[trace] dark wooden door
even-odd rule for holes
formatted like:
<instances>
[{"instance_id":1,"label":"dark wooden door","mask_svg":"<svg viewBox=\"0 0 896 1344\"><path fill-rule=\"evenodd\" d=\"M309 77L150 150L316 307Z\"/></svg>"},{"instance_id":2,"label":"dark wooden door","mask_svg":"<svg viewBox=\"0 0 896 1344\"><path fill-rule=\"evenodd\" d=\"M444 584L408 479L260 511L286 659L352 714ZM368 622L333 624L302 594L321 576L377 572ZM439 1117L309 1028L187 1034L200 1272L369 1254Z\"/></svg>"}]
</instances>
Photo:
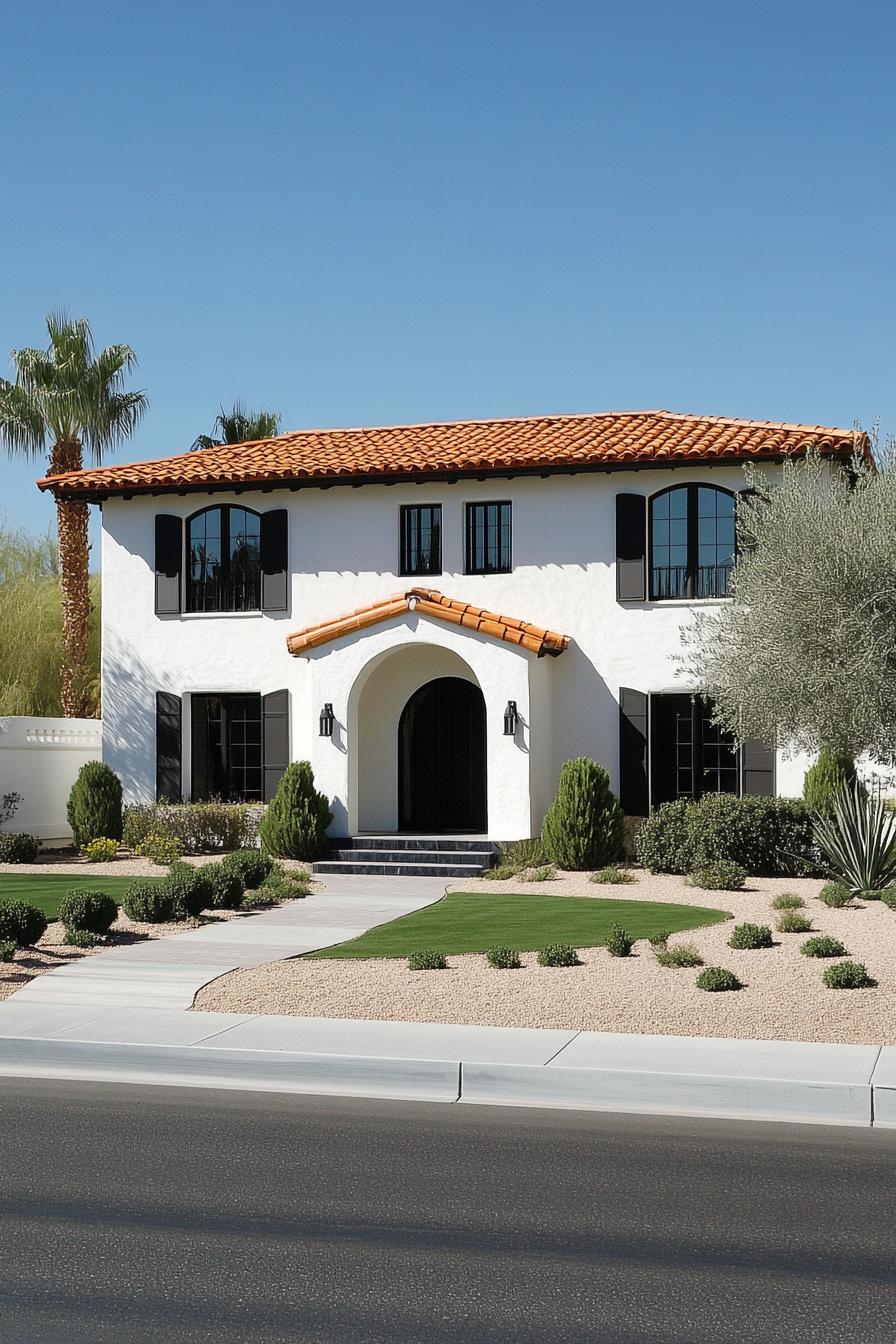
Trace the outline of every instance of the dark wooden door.
<instances>
[{"instance_id":1,"label":"dark wooden door","mask_svg":"<svg viewBox=\"0 0 896 1344\"><path fill-rule=\"evenodd\" d=\"M418 689L407 702L400 717L398 741L399 830L434 832L465 831L484 833L487 827L486 808L486 756L484 699L478 687L463 678L437 678Z\"/></svg>"}]
</instances>

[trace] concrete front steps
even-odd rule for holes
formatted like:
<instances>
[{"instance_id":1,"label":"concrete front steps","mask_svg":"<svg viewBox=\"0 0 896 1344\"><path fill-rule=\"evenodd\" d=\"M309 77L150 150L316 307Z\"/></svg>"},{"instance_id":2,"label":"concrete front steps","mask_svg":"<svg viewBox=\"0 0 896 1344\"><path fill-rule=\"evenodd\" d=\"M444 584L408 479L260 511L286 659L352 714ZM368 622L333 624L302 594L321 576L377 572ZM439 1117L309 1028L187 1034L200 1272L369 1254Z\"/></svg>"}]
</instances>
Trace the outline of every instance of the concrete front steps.
<instances>
[{"instance_id":1,"label":"concrete front steps","mask_svg":"<svg viewBox=\"0 0 896 1344\"><path fill-rule=\"evenodd\" d=\"M341 874L365 876L476 878L496 861L497 845L483 837L386 835L362 835L334 841L328 859L313 863L312 870L316 875Z\"/></svg>"}]
</instances>

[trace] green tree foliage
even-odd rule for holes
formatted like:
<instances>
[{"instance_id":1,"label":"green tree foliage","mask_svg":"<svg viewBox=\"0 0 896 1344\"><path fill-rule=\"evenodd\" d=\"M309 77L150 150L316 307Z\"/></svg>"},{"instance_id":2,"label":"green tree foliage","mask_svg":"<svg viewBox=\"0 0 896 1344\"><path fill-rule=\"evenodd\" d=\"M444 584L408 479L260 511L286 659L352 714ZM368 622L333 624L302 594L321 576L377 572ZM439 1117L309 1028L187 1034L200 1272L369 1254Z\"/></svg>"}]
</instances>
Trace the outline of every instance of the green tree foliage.
<instances>
[{"instance_id":1,"label":"green tree foliage","mask_svg":"<svg viewBox=\"0 0 896 1344\"><path fill-rule=\"evenodd\" d=\"M99 761L91 761L83 765L71 790L67 807L67 817L73 832L75 846L80 848L96 838L103 837L118 840L122 839L122 786L118 777L109 766Z\"/></svg>"},{"instance_id":2,"label":"green tree foliage","mask_svg":"<svg viewBox=\"0 0 896 1344\"><path fill-rule=\"evenodd\" d=\"M332 819L328 799L314 788L314 775L309 761L292 762L287 768L259 827L259 835L263 849L275 857L311 861L317 857L326 845L326 828Z\"/></svg>"},{"instance_id":3,"label":"green tree foliage","mask_svg":"<svg viewBox=\"0 0 896 1344\"><path fill-rule=\"evenodd\" d=\"M548 858L561 868L574 871L600 868L616 860L622 851L624 819L620 804L610 789L608 772L589 758L578 758L565 762L561 770L557 796L544 818L541 840Z\"/></svg>"},{"instance_id":4,"label":"green tree foliage","mask_svg":"<svg viewBox=\"0 0 896 1344\"><path fill-rule=\"evenodd\" d=\"M225 411L222 405L211 435L200 434L191 446L192 451L271 438L278 434L280 426L280 417L278 413L263 410L255 412L246 409L240 401L235 401L230 411Z\"/></svg>"},{"instance_id":5,"label":"green tree foliage","mask_svg":"<svg viewBox=\"0 0 896 1344\"><path fill-rule=\"evenodd\" d=\"M57 542L49 537L35 537L0 525L0 715L61 715L62 626ZM86 712L90 715L100 714L100 579L91 576L91 612L84 679Z\"/></svg>"},{"instance_id":6,"label":"green tree foliage","mask_svg":"<svg viewBox=\"0 0 896 1344\"><path fill-rule=\"evenodd\" d=\"M813 752L824 746L853 760L865 751L887 760L896 740L896 572L896 469L890 444L875 467L863 458L844 465L830 464L813 452L776 470L748 467L747 480L756 493L746 496L738 508L739 558L732 576L733 603L699 613L685 635L684 668L714 701L717 721L742 740L780 741Z\"/></svg>"}]
</instances>

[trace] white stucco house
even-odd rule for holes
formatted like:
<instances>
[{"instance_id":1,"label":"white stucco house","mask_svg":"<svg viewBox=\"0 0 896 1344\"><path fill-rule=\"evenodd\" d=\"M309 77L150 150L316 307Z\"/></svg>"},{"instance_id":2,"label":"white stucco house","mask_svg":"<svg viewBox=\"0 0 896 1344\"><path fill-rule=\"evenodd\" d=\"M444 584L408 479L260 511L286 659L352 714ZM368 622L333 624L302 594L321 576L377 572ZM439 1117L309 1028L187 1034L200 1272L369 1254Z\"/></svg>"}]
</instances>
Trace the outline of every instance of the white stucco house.
<instances>
[{"instance_id":1,"label":"white stucco house","mask_svg":"<svg viewBox=\"0 0 896 1344\"><path fill-rule=\"evenodd\" d=\"M735 551L734 511L746 460L776 464L813 444L833 458L847 458L860 446L853 430L689 416L659 411L303 432L129 465L90 469L40 482L41 487L103 507L103 757L122 778L127 799L270 798L289 759L308 759L333 809L332 836L518 838L537 834L565 759L587 754L606 766L627 814L640 816L659 801L711 791L798 793L802 772L762 743L736 744L711 725L705 706L675 674L681 627L699 605L725 602Z\"/></svg>"}]
</instances>

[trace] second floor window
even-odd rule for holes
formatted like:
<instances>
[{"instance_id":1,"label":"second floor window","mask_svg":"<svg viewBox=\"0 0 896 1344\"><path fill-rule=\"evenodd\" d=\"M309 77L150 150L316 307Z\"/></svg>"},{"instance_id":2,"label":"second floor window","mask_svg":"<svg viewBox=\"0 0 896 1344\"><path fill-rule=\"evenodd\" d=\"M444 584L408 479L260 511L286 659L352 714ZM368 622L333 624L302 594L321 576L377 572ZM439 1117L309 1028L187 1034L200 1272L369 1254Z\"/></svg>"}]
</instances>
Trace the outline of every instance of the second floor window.
<instances>
[{"instance_id":1,"label":"second floor window","mask_svg":"<svg viewBox=\"0 0 896 1344\"><path fill-rule=\"evenodd\" d=\"M511 502L498 502L494 503L471 503L466 506L466 574L508 573L512 567L511 544Z\"/></svg>"},{"instance_id":2,"label":"second floor window","mask_svg":"<svg viewBox=\"0 0 896 1344\"><path fill-rule=\"evenodd\" d=\"M190 518L187 524L187 612L258 611L261 606L261 517L253 511L237 506L210 507Z\"/></svg>"},{"instance_id":3,"label":"second floor window","mask_svg":"<svg viewBox=\"0 0 896 1344\"><path fill-rule=\"evenodd\" d=\"M405 576L418 576L439 575L442 571L441 542L441 505L410 505L401 507L400 518L400 575Z\"/></svg>"},{"instance_id":4,"label":"second floor window","mask_svg":"<svg viewBox=\"0 0 896 1344\"><path fill-rule=\"evenodd\" d=\"M735 560L735 495L718 487L691 484L670 488L653 497L650 502L650 600L716 598L728 596L730 574Z\"/></svg>"}]
</instances>

